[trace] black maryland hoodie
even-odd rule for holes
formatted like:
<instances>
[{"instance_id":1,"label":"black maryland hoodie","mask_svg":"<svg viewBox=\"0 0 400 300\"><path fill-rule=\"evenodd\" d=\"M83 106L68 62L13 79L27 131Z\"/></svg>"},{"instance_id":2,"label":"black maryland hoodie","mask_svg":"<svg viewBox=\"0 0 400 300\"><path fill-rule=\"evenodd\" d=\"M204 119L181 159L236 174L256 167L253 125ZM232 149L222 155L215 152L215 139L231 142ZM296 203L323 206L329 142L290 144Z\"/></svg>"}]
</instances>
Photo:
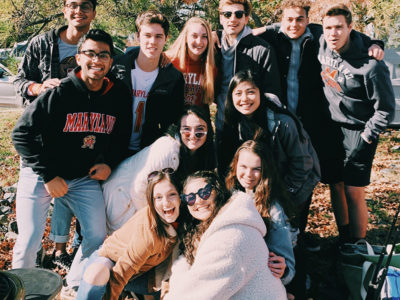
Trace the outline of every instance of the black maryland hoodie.
<instances>
[{"instance_id":1,"label":"black maryland hoodie","mask_svg":"<svg viewBox=\"0 0 400 300\"><path fill-rule=\"evenodd\" d=\"M105 77L102 89L96 92L89 91L84 83L80 78L80 68L78 67L74 72L70 72L67 78L63 79L59 87L48 90L29 105L17 123L12 133L12 139L15 147L22 159L22 166L30 167L47 182L58 176L68 180L88 175L89 170L95 163L105 163L112 169L124 158L127 150L132 126L131 99L128 89L118 81L112 82Z\"/></svg>"}]
</instances>

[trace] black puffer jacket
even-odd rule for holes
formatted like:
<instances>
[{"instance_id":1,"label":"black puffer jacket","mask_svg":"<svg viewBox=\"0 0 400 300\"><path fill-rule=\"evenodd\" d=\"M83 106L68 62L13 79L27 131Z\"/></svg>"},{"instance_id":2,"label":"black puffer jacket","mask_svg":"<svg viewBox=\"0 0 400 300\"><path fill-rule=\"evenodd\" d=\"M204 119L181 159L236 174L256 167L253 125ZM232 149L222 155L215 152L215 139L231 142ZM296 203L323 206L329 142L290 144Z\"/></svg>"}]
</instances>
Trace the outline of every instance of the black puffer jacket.
<instances>
[{"instance_id":1,"label":"black puffer jacket","mask_svg":"<svg viewBox=\"0 0 400 300\"><path fill-rule=\"evenodd\" d=\"M17 93L25 99L31 102L37 97L35 96L28 96L28 87L33 83L41 83L50 78L60 78L59 69L59 54L58 39L61 32L67 29L67 25L44 33L33 38L30 42L18 70L18 73L14 81L14 85Z\"/></svg>"}]
</instances>

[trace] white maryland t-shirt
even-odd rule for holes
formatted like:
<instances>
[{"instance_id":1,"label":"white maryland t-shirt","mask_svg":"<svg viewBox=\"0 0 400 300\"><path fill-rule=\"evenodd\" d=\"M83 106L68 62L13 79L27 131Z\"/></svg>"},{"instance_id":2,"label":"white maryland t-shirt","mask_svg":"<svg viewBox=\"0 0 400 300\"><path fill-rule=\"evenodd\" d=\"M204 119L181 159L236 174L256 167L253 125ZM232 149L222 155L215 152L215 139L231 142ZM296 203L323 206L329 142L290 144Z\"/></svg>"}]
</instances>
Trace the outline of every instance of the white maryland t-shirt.
<instances>
[{"instance_id":1,"label":"white maryland t-shirt","mask_svg":"<svg viewBox=\"0 0 400 300\"><path fill-rule=\"evenodd\" d=\"M142 126L145 120L145 111L147 99L152 86L155 81L159 71L158 67L154 71L148 72L141 70L135 60L135 69L132 69L131 72L133 95L133 124L131 137L130 142L129 149L137 151L140 150L140 144L142 133Z\"/></svg>"}]
</instances>

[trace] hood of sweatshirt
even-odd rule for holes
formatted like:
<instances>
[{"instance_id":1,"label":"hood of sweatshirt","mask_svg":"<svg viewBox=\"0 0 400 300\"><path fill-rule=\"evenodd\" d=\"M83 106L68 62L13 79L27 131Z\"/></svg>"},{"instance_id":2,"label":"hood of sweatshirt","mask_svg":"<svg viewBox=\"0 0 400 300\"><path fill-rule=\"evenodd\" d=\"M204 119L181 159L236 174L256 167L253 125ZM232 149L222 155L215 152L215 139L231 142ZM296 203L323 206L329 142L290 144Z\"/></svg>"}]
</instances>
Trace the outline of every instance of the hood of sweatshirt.
<instances>
[{"instance_id":1,"label":"hood of sweatshirt","mask_svg":"<svg viewBox=\"0 0 400 300\"><path fill-rule=\"evenodd\" d=\"M97 93L100 95L104 95L113 87L114 83L106 77L104 77L103 84L102 88L98 91L90 91L82 79L82 71L80 66L79 66L72 71L68 73L68 78L70 78L77 89L83 92Z\"/></svg>"},{"instance_id":2,"label":"hood of sweatshirt","mask_svg":"<svg viewBox=\"0 0 400 300\"><path fill-rule=\"evenodd\" d=\"M217 231L226 226L235 225L239 225L252 227L260 232L261 236L265 236L266 232L266 227L263 221L254 204L253 196L240 191L236 191L231 197L227 203L221 209L217 215L214 219L211 224L202 237L201 240L207 240L207 235L210 235Z\"/></svg>"}]
</instances>

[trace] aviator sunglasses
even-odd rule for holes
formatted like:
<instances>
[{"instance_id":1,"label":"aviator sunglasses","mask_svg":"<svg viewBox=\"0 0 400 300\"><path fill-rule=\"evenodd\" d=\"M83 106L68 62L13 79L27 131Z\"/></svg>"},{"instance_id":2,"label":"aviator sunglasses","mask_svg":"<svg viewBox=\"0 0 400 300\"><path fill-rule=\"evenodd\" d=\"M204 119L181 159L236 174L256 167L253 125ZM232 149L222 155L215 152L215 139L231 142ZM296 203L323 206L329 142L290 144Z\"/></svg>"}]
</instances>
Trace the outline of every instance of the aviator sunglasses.
<instances>
[{"instance_id":1,"label":"aviator sunglasses","mask_svg":"<svg viewBox=\"0 0 400 300\"><path fill-rule=\"evenodd\" d=\"M148 174L147 181L149 182L155 177L159 174L162 173L166 174L170 174L174 173L174 169L170 168L165 168L161 170L154 171Z\"/></svg>"},{"instance_id":2,"label":"aviator sunglasses","mask_svg":"<svg viewBox=\"0 0 400 300\"><path fill-rule=\"evenodd\" d=\"M235 14L236 18L240 19L244 16L245 12L243 10L239 10L234 12L230 11L227 11L219 13L224 16L224 17L228 19L231 18L232 14Z\"/></svg>"},{"instance_id":3,"label":"aviator sunglasses","mask_svg":"<svg viewBox=\"0 0 400 300\"><path fill-rule=\"evenodd\" d=\"M200 188L197 192L198 193L182 194L180 196L182 201L187 203L187 205L192 206L195 204L196 200L196 195L197 195L204 200L208 200L211 194L212 190L213 187L211 183L208 183L204 188Z\"/></svg>"}]
</instances>

